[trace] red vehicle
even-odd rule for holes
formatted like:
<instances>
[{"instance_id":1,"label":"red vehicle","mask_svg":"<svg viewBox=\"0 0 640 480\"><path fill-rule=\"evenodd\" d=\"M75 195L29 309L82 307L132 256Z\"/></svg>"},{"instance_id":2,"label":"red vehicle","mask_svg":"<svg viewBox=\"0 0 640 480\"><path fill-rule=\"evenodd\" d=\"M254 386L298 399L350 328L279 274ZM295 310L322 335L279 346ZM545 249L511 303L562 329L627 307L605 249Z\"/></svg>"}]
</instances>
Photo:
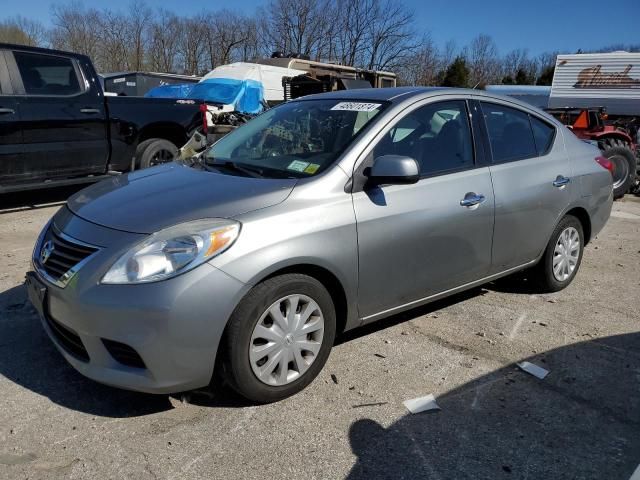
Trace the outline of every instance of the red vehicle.
<instances>
[{"instance_id":1,"label":"red vehicle","mask_svg":"<svg viewBox=\"0 0 640 480\"><path fill-rule=\"evenodd\" d=\"M619 198L629 191L638 192L636 180L640 166L638 162L638 146L630 129L622 127L615 122L607 124L608 116L604 107L580 108L561 108L547 109L547 111L571 129L579 138L596 143L602 151L604 156L614 164L615 168L613 173L614 197Z\"/></svg>"}]
</instances>

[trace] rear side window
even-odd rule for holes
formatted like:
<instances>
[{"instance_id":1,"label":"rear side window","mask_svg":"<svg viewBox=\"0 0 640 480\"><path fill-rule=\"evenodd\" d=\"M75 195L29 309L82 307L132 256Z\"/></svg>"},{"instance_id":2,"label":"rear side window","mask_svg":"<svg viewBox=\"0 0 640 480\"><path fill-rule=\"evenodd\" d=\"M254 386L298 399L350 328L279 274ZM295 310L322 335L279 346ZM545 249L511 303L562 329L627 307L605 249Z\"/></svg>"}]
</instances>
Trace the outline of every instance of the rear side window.
<instances>
[{"instance_id":1,"label":"rear side window","mask_svg":"<svg viewBox=\"0 0 640 480\"><path fill-rule=\"evenodd\" d=\"M533 116L530 116L531 124L533 130L534 138L538 154L540 156L544 155L549 152L553 143L555 134L555 128L552 126Z\"/></svg>"},{"instance_id":2,"label":"rear side window","mask_svg":"<svg viewBox=\"0 0 640 480\"><path fill-rule=\"evenodd\" d=\"M538 156L528 113L516 109L496 104L481 102L484 116L488 131L494 163L500 163Z\"/></svg>"},{"instance_id":3,"label":"rear side window","mask_svg":"<svg viewBox=\"0 0 640 480\"><path fill-rule=\"evenodd\" d=\"M374 148L374 157L386 155L400 155L412 157L419 163L421 176L429 176L467 169L474 167L474 156L471 132L465 101L447 101L429 104L412 111L399 120Z\"/></svg>"},{"instance_id":4,"label":"rear side window","mask_svg":"<svg viewBox=\"0 0 640 480\"><path fill-rule=\"evenodd\" d=\"M20 52L14 52L14 56L21 76L26 94L39 95L65 96L81 93L81 89L75 68L71 59L63 57Z\"/></svg>"}]
</instances>

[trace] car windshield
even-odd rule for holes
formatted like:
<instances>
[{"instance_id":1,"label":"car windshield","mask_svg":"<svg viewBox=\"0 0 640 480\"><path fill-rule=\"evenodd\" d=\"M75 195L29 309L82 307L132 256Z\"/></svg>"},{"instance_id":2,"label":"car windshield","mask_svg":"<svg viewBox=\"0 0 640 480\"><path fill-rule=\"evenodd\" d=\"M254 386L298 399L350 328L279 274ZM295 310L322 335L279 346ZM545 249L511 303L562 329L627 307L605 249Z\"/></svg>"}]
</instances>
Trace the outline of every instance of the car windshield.
<instances>
[{"instance_id":1,"label":"car windshield","mask_svg":"<svg viewBox=\"0 0 640 480\"><path fill-rule=\"evenodd\" d=\"M206 151L203 158L206 165L217 167L225 173L263 177L292 177L299 178L317 175L331 165L353 140L384 108L384 102L326 100L306 100L283 104L264 113L227 135Z\"/></svg>"}]
</instances>

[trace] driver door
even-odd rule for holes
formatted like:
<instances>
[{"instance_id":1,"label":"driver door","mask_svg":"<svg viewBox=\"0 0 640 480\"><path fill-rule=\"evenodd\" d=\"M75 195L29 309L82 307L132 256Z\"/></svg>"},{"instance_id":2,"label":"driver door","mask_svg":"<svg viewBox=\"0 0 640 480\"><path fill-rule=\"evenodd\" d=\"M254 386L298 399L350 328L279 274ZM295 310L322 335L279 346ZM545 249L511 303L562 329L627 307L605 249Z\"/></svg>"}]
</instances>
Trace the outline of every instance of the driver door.
<instances>
[{"instance_id":1,"label":"driver door","mask_svg":"<svg viewBox=\"0 0 640 480\"><path fill-rule=\"evenodd\" d=\"M385 130L365 155L372 160L383 155L407 155L417 160L420 166L421 178L415 185L383 185L352 193L358 235L359 283L358 298L360 315L366 322L404 306L417 305L426 298L484 277L490 271L494 212L494 200L489 170L474 143L467 102L463 99L427 103L414 108ZM460 202L471 194L484 197L482 201L472 206L462 206Z\"/></svg>"}]
</instances>

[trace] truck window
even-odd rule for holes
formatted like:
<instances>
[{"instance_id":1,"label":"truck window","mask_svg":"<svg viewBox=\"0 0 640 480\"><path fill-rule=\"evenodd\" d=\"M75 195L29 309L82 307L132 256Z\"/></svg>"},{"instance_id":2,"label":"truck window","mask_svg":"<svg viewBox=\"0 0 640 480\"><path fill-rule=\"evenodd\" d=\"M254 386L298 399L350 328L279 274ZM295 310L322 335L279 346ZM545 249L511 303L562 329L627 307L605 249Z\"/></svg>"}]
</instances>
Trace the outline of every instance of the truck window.
<instances>
[{"instance_id":1,"label":"truck window","mask_svg":"<svg viewBox=\"0 0 640 480\"><path fill-rule=\"evenodd\" d=\"M66 96L80 93L82 92L75 68L71 59L58 56L37 54L21 52L14 52L14 57L20 72L26 94L33 95Z\"/></svg>"}]
</instances>

